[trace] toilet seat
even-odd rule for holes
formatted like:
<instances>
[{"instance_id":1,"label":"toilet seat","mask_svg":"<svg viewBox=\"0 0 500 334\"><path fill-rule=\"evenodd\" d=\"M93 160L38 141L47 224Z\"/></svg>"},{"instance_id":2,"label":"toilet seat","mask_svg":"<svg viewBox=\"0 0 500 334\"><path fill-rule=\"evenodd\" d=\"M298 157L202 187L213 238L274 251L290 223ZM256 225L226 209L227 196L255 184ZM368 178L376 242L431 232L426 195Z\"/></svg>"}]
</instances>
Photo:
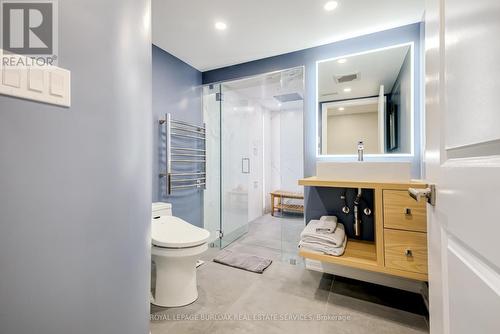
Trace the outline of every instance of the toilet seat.
<instances>
[{"instance_id":1,"label":"toilet seat","mask_svg":"<svg viewBox=\"0 0 500 334\"><path fill-rule=\"evenodd\" d=\"M207 230L197 227L175 216L164 216L152 220L152 242L153 246L162 248L177 249L190 248L199 246L205 244L209 238L210 234Z\"/></svg>"}]
</instances>

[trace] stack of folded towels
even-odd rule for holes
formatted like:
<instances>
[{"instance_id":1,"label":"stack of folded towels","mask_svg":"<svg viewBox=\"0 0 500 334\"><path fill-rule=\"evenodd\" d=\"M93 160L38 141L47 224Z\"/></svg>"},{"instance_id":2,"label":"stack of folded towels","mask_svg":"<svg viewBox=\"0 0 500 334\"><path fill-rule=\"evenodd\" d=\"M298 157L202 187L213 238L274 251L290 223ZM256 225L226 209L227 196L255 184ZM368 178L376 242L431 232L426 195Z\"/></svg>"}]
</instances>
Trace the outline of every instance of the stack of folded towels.
<instances>
[{"instance_id":1,"label":"stack of folded towels","mask_svg":"<svg viewBox=\"0 0 500 334\"><path fill-rule=\"evenodd\" d=\"M323 216L318 220L311 220L302 232L301 235L301 240L299 243L299 248L308 251L317 252L329 255L340 256L344 253L347 242L347 238L343 224L338 222L336 216Z\"/></svg>"}]
</instances>

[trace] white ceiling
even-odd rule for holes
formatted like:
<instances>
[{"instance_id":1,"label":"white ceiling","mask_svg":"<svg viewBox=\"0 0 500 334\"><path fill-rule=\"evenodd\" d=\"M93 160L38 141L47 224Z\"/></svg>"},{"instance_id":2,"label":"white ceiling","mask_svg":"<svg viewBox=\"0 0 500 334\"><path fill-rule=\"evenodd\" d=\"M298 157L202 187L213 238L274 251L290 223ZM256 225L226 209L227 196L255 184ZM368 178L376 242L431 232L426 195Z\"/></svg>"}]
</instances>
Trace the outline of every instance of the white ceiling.
<instances>
[{"instance_id":1,"label":"white ceiling","mask_svg":"<svg viewBox=\"0 0 500 334\"><path fill-rule=\"evenodd\" d=\"M342 58L347 61L341 64L336 60L327 61L319 63L318 68L318 98L319 102L350 99L363 97L378 96L379 94L380 85L384 85L385 94L390 93L399 73L407 53L410 47L407 45L398 47ZM337 83L335 77L349 74L359 74L359 79L344 83ZM344 88L351 88L351 92L344 92Z\"/></svg>"},{"instance_id":2,"label":"white ceiling","mask_svg":"<svg viewBox=\"0 0 500 334\"><path fill-rule=\"evenodd\" d=\"M312 47L420 21L423 14L424 0L337 0L339 5L335 11L327 12L322 8L328 0L212 0L208 1L178 0L152 0L152 11L153 43L201 71L218 68ZM228 24L226 31L219 31L214 28L215 21L223 21Z\"/></svg>"}]
</instances>

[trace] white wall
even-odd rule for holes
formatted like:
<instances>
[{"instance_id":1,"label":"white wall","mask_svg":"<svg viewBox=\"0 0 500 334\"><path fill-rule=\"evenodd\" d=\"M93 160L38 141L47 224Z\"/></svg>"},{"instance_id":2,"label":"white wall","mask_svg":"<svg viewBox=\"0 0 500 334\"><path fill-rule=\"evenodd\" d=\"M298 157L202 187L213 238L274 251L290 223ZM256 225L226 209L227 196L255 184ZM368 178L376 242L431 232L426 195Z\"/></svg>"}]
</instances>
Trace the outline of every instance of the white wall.
<instances>
[{"instance_id":1,"label":"white wall","mask_svg":"<svg viewBox=\"0 0 500 334\"><path fill-rule=\"evenodd\" d=\"M367 113L363 113L340 115L334 115L328 116L328 127L327 142L328 154L356 154L358 141L363 141L365 146L365 153L372 154L380 153L378 142L378 116L377 112L371 112Z\"/></svg>"},{"instance_id":2,"label":"white wall","mask_svg":"<svg viewBox=\"0 0 500 334\"><path fill-rule=\"evenodd\" d=\"M266 148L269 147L270 155L270 162L266 162L266 166L271 169L267 174L270 179L266 188L265 195L266 211L270 211L270 197L269 192L277 190L283 190L295 192L303 192L303 187L298 185L298 180L304 176L303 147L303 111L301 102L296 108L269 112L271 116L264 118L270 125L265 127L267 133Z\"/></svg>"},{"instance_id":3,"label":"white wall","mask_svg":"<svg viewBox=\"0 0 500 334\"><path fill-rule=\"evenodd\" d=\"M271 141L269 145L271 152L271 191L277 190L281 189L281 112L277 111L273 111L271 114L271 120L270 133ZM269 194L266 195L269 197Z\"/></svg>"},{"instance_id":4,"label":"white wall","mask_svg":"<svg viewBox=\"0 0 500 334\"><path fill-rule=\"evenodd\" d=\"M262 216L264 210L263 206L264 176L264 164L263 160L264 156L264 138L263 134L264 126L264 108L254 101L252 101L251 104L255 110L249 120L245 125L249 128L249 151L248 155L250 159L249 190L248 215L249 213L248 221L252 221Z\"/></svg>"},{"instance_id":5,"label":"white wall","mask_svg":"<svg viewBox=\"0 0 500 334\"><path fill-rule=\"evenodd\" d=\"M264 155L263 165L264 171L264 212L270 212L271 208L269 192L270 193L274 187L273 182L273 156L272 137L276 130L272 131L272 117L274 113L266 109L263 114L264 120L263 119L264 132L264 141L263 145Z\"/></svg>"},{"instance_id":6,"label":"white wall","mask_svg":"<svg viewBox=\"0 0 500 334\"><path fill-rule=\"evenodd\" d=\"M298 180L304 176L303 169L303 114L302 105L300 108L288 110L284 110L280 112L281 125L280 132L280 142L281 146L280 151L281 166L280 168L281 188L288 191L301 192L303 191L303 187L298 185Z\"/></svg>"}]
</instances>

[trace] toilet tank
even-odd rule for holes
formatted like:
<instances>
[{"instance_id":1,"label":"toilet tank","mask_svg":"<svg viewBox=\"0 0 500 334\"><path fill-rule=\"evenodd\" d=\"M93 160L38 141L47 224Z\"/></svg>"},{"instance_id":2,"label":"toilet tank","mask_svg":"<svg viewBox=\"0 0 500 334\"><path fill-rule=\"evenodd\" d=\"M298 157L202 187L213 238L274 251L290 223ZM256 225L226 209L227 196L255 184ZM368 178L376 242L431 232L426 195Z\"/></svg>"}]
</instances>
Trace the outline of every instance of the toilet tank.
<instances>
[{"instance_id":1,"label":"toilet tank","mask_svg":"<svg viewBox=\"0 0 500 334\"><path fill-rule=\"evenodd\" d=\"M169 203L161 202L157 202L152 204L152 217L153 219L157 218L161 216L172 216L172 205Z\"/></svg>"}]
</instances>

